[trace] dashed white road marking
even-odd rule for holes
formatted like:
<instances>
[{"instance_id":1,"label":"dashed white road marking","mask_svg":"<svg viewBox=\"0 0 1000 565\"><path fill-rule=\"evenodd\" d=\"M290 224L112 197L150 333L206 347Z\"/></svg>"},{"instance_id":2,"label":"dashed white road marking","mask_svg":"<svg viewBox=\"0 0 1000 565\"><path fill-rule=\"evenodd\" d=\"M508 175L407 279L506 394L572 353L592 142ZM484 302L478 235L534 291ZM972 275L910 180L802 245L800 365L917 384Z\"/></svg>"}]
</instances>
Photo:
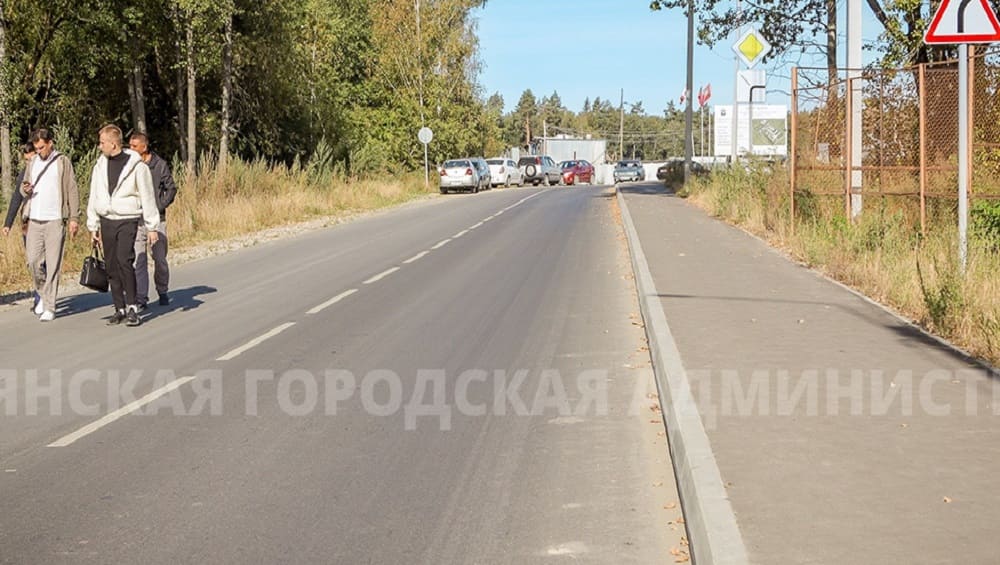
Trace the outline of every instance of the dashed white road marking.
<instances>
[{"instance_id":1,"label":"dashed white road marking","mask_svg":"<svg viewBox=\"0 0 1000 565\"><path fill-rule=\"evenodd\" d=\"M227 361L232 359L270 338L275 336L294 325L294 322L288 322L273 329L265 334L258 337L235 349L216 359L216 361Z\"/></svg>"},{"instance_id":2,"label":"dashed white road marking","mask_svg":"<svg viewBox=\"0 0 1000 565\"><path fill-rule=\"evenodd\" d=\"M316 314L328 307L357 292L358 292L358 289L351 289L341 293L327 301L307 311L306 314Z\"/></svg>"},{"instance_id":3,"label":"dashed white road marking","mask_svg":"<svg viewBox=\"0 0 1000 565\"><path fill-rule=\"evenodd\" d=\"M449 238L439 242L435 245L430 248L433 250L439 249L451 241L451 238Z\"/></svg>"},{"instance_id":4,"label":"dashed white road marking","mask_svg":"<svg viewBox=\"0 0 1000 565\"><path fill-rule=\"evenodd\" d=\"M152 402L166 394L195 379L194 375L179 378L130 403L79 429L49 444L48 447L65 447L90 434L102 428Z\"/></svg>"},{"instance_id":5,"label":"dashed white road marking","mask_svg":"<svg viewBox=\"0 0 1000 565\"><path fill-rule=\"evenodd\" d=\"M363 284L371 284L377 282L401 269L397 266L386 270L364 281Z\"/></svg>"},{"instance_id":6,"label":"dashed white road marking","mask_svg":"<svg viewBox=\"0 0 1000 565\"><path fill-rule=\"evenodd\" d=\"M452 239L456 239L461 237L468 233L470 231L467 229L459 232L452 236Z\"/></svg>"},{"instance_id":7,"label":"dashed white road marking","mask_svg":"<svg viewBox=\"0 0 1000 565\"><path fill-rule=\"evenodd\" d=\"M428 254L429 254L429 251L423 251L408 259L403 262L405 264L410 264L422 258Z\"/></svg>"}]
</instances>

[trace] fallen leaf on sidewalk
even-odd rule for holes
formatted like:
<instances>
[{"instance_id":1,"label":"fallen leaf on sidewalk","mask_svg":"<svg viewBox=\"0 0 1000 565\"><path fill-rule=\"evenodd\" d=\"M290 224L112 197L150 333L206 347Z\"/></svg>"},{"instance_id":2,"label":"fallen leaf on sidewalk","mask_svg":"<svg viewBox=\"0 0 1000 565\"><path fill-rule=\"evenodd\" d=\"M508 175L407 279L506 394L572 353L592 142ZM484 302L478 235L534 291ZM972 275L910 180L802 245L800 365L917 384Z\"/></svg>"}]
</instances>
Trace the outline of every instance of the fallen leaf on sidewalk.
<instances>
[{"instance_id":1,"label":"fallen leaf on sidewalk","mask_svg":"<svg viewBox=\"0 0 1000 565\"><path fill-rule=\"evenodd\" d=\"M680 524L684 524L685 522L684 518L683 517L679 517L676 521L676 523Z\"/></svg>"},{"instance_id":2,"label":"fallen leaf on sidewalk","mask_svg":"<svg viewBox=\"0 0 1000 565\"><path fill-rule=\"evenodd\" d=\"M949 497L945 496L943 498L943 502L946 503L951 503L952 501L953 500Z\"/></svg>"},{"instance_id":3,"label":"fallen leaf on sidewalk","mask_svg":"<svg viewBox=\"0 0 1000 565\"><path fill-rule=\"evenodd\" d=\"M676 502L671 502L663 506L664 509L672 509L676 508L677 505Z\"/></svg>"},{"instance_id":4,"label":"fallen leaf on sidewalk","mask_svg":"<svg viewBox=\"0 0 1000 565\"><path fill-rule=\"evenodd\" d=\"M678 547L674 546L670 550L671 555L675 556L679 556L681 555L681 551Z\"/></svg>"},{"instance_id":5,"label":"fallen leaf on sidewalk","mask_svg":"<svg viewBox=\"0 0 1000 565\"><path fill-rule=\"evenodd\" d=\"M657 399L659 398L658 394L654 393L650 393L645 396L649 399Z\"/></svg>"},{"instance_id":6,"label":"fallen leaf on sidewalk","mask_svg":"<svg viewBox=\"0 0 1000 565\"><path fill-rule=\"evenodd\" d=\"M650 405L650 410L656 412L660 412L661 410L660 406L658 405Z\"/></svg>"},{"instance_id":7,"label":"fallen leaf on sidewalk","mask_svg":"<svg viewBox=\"0 0 1000 565\"><path fill-rule=\"evenodd\" d=\"M662 487L664 483L661 481L660 481L653 483L652 487Z\"/></svg>"},{"instance_id":8,"label":"fallen leaf on sidewalk","mask_svg":"<svg viewBox=\"0 0 1000 565\"><path fill-rule=\"evenodd\" d=\"M663 421L658 419L657 419L650 420L650 423L659 424L663 423L661 422Z\"/></svg>"},{"instance_id":9,"label":"fallen leaf on sidewalk","mask_svg":"<svg viewBox=\"0 0 1000 565\"><path fill-rule=\"evenodd\" d=\"M680 542L683 546L688 546L689 544L689 543L686 537L682 536Z\"/></svg>"}]
</instances>

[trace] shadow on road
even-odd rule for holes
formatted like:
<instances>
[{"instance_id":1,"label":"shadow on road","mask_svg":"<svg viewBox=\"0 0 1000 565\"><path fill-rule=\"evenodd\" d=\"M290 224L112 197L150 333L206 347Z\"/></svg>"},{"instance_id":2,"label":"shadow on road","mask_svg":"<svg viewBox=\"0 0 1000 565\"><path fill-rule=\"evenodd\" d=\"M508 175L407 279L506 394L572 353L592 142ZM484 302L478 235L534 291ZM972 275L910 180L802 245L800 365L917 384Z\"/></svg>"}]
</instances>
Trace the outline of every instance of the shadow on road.
<instances>
[{"instance_id":1,"label":"shadow on road","mask_svg":"<svg viewBox=\"0 0 1000 565\"><path fill-rule=\"evenodd\" d=\"M193 310L204 302L196 297L216 292L217 288L200 285L192 287L174 290L170 292L171 303L167 306L158 306L155 300L151 300L150 305L143 317L144 322L172 311L179 310L185 311ZM99 293L95 292L72 296L61 299L57 302L57 316L62 317L83 313L102 308L109 308L108 317L110 317L113 304L110 293Z\"/></svg>"},{"instance_id":2,"label":"shadow on road","mask_svg":"<svg viewBox=\"0 0 1000 565\"><path fill-rule=\"evenodd\" d=\"M216 288L203 285L193 286L193 287L171 290L169 294L171 300L169 305L165 306L158 306L154 301L150 300L150 305L144 316L144 321L149 321L158 317L177 310L184 311L194 310L205 302L197 297L217 292Z\"/></svg>"},{"instance_id":3,"label":"shadow on road","mask_svg":"<svg viewBox=\"0 0 1000 565\"><path fill-rule=\"evenodd\" d=\"M665 186L664 183L656 181L646 181L639 183L630 183L618 185L620 190L626 194L633 194L659 196L676 197L676 192L673 188Z\"/></svg>"}]
</instances>

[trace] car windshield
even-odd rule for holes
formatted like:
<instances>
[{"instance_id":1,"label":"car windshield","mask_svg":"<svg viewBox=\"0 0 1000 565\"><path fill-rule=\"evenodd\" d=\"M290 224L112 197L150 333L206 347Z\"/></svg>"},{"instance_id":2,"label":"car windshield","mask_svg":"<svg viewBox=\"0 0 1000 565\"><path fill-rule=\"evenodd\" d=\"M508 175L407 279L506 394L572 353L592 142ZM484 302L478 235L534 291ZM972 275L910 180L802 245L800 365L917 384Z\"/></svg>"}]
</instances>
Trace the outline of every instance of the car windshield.
<instances>
[{"instance_id":1,"label":"car windshield","mask_svg":"<svg viewBox=\"0 0 1000 565\"><path fill-rule=\"evenodd\" d=\"M444 168L454 168L469 167L471 163L467 160L448 160L443 165Z\"/></svg>"},{"instance_id":2,"label":"car windshield","mask_svg":"<svg viewBox=\"0 0 1000 565\"><path fill-rule=\"evenodd\" d=\"M575 167L577 162L573 161L565 161L560 164L560 167L564 169L569 168Z\"/></svg>"},{"instance_id":3,"label":"car windshield","mask_svg":"<svg viewBox=\"0 0 1000 565\"><path fill-rule=\"evenodd\" d=\"M504 161L500 159L492 159L487 161L488 164L493 165L503 165Z\"/></svg>"}]
</instances>

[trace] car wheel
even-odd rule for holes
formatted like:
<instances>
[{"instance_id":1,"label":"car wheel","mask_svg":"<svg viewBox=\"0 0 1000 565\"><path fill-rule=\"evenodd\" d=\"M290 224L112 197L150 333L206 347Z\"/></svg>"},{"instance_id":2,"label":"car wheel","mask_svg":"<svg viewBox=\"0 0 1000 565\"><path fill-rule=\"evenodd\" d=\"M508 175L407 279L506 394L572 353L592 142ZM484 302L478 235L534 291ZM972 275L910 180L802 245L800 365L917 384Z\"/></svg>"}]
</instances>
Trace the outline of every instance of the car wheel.
<instances>
[{"instance_id":1,"label":"car wheel","mask_svg":"<svg viewBox=\"0 0 1000 565\"><path fill-rule=\"evenodd\" d=\"M475 186L471 189L471 191L473 194L477 194L479 192L480 188L480 184L478 181Z\"/></svg>"},{"instance_id":2,"label":"car wheel","mask_svg":"<svg viewBox=\"0 0 1000 565\"><path fill-rule=\"evenodd\" d=\"M532 182L533 186L539 186L540 182L540 181L537 180Z\"/></svg>"},{"instance_id":3,"label":"car wheel","mask_svg":"<svg viewBox=\"0 0 1000 565\"><path fill-rule=\"evenodd\" d=\"M530 164L526 166L525 170L525 174L530 177L532 177L536 175L537 170L535 165L530 165Z\"/></svg>"},{"instance_id":4,"label":"car wheel","mask_svg":"<svg viewBox=\"0 0 1000 565\"><path fill-rule=\"evenodd\" d=\"M508 175L505 179L504 187L507 188L511 187L510 186L510 176Z\"/></svg>"},{"instance_id":5,"label":"car wheel","mask_svg":"<svg viewBox=\"0 0 1000 565\"><path fill-rule=\"evenodd\" d=\"M449 192L446 189L442 188L440 188L440 193L442 194L446 194Z\"/></svg>"}]
</instances>

